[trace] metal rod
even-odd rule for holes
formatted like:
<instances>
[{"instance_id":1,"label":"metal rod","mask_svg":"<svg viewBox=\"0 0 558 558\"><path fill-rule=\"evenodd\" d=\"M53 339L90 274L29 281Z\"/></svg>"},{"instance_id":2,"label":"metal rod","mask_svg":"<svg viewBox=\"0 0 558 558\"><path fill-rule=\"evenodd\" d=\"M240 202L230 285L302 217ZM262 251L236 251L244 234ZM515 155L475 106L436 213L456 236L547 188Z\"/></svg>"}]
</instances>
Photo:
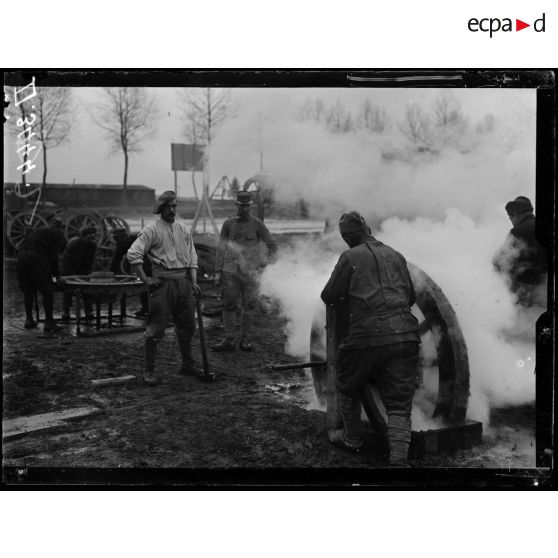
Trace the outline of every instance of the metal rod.
<instances>
[{"instance_id":1,"label":"metal rod","mask_svg":"<svg viewBox=\"0 0 558 558\"><path fill-rule=\"evenodd\" d=\"M277 365L272 365L271 368L273 370L292 370L297 369L312 368L323 367L327 366L327 361L312 361L312 362L289 364Z\"/></svg>"}]
</instances>

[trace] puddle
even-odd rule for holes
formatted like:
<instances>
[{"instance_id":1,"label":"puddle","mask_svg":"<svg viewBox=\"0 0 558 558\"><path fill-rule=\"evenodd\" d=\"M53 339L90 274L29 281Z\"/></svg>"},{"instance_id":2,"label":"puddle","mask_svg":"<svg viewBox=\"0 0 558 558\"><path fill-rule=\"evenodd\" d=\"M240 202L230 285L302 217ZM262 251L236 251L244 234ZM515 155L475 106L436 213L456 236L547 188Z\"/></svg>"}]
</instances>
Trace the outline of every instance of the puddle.
<instances>
[{"instance_id":1,"label":"puddle","mask_svg":"<svg viewBox=\"0 0 558 558\"><path fill-rule=\"evenodd\" d=\"M316 397L312 380L311 378L306 377L300 380L302 381L290 382L272 383L264 385L264 389L277 395L286 401L292 402L304 409L309 410L315 410L326 411L325 406L321 406Z\"/></svg>"}]
</instances>

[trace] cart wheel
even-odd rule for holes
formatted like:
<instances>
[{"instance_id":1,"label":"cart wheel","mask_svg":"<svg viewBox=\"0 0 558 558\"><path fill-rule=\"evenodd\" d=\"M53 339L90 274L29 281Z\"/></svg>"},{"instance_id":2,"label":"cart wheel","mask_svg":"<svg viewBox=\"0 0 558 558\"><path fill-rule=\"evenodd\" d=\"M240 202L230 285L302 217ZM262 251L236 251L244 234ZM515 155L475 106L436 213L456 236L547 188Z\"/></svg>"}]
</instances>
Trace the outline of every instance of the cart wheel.
<instances>
[{"instance_id":1,"label":"cart wheel","mask_svg":"<svg viewBox=\"0 0 558 558\"><path fill-rule=\"evenodd\" d=\"M103 241L104 233L100 222L94 214L75 214L67 219L65 229L65 235L67 240L80 235L79 234L81 229L86 226L92 226L96 228L95 242L99 245Z\"/></svg>"},{"instance_id":2,"label":"cart wheel","mask_svg":"<svg viewBox=\"0 0 558 558\"><path fill-rule=\"evenodd\" d=\"M42 217L36 213L28 212L22 212L15 215L10 221L7 226L7 238L12 247L17 251L31 232L40 227L47 227L47 221Z\"/></svg>"},{"instance_id":3,"label":"cart wheel","mask_svg":"<svg viewBox=\"0 0 558 558\"><path fill-rule=\"evenodd\" d=\"M433 417L441 416L447 424L462 424L465 419L469 396L469 380L470 376L467 347L455 313L446 297L438 285L425 273L413 264L407 263L414 284L417 297L416 307L412 311L419 319L419 333L421 337L421 369L419 375L420 387L424 392L425 397L430 399ZM326 348L325 311L322 307L315 315L311 331L310 348L310 360L326 360ZM380 433L385 433L387 429L386 421L379 409L373 390L367 385L363 399L363 407L373 428ZM325 405L327 401L327 367L311 369L316 395L321 404ZM344 317L338 314L336 336L343 337L341 329L346 328Z\"/></svg>"}]
</instances>

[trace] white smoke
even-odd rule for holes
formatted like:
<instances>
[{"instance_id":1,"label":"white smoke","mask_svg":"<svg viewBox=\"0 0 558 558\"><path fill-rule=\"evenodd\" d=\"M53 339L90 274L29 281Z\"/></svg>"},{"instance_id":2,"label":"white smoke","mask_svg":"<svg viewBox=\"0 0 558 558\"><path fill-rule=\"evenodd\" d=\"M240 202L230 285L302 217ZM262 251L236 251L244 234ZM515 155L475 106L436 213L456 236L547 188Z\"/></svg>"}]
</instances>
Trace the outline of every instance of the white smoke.
<instances>
[{"instance_id":1,"label":"white smoke","mask_svg":"<svg viewBox=\"0 0 558 558\"><path fill-rule=\"evenodd\" d=\"M264 152L265 170L278 184L276 195L279 200L290 201L301 196L308 202L313 218L338 217L345 210L359 210L376 229L376 237L402 253L439 284L456 312L468 346L471 372L471 395L468 417L488 423L489 406L526 403L534 400L534 335L517 335L518 312L505 280L493 270L492 258L504 241L510 226L503 208L506 202L519 195L535 196L535 101L531 92L509 91L509 107L522 107L521 117L510 124L506 96L494 115L492 132L469 131L459 150L447 148L437 152L421 153L409 146L395 128L387 135L375 135L364 131L341 134L329 133L321 124L297 121L295 108L282 93L275 111L271 92L265 106L248 107L221 129L212 149L211 166L219 173L247 177L256 172L260 152ZM310 328L320 294L343 247L335 232L327 243L301 242L282 252L274 265L267 268L262 283L263 293L278 297L289 323L287 352L303 359L308 358ZM484 116L483 107L479 107L479 114L468 115L471 122ZM533 321L526 324L523 333L535 331ZM428 409L415 409L414 418L426 413Z\"/></svg>"}]
</instances>

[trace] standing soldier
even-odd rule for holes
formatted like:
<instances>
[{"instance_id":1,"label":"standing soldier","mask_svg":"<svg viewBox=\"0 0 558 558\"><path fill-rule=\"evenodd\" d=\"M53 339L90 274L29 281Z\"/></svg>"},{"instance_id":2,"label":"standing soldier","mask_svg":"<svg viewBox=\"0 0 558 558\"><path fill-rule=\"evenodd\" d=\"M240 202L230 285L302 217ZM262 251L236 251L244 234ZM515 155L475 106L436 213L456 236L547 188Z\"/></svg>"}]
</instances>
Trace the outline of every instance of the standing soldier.
<instances>
[{"instance_id":1,"label":"standing soldier","mask_svg":"<svg viewBox=\"0 0 558 558\"><path fill-rule=\"evenodd\" d=\"M192 339L195 329L195 307L193 295L202 294L197 282L197 264L198 260L191 234L184 223L176 222L177 200L173 191L167 191L160 195L153 212L160 215L159 219L142 230L127 252L127 257L133 273L150 287L150 301L145 336L145 367L144 382L148 385L155 385L160 381L155 371L155 360L158 343L163 337L170 318L172 317L182 361L179 372L183 374L196 374L201 371L194 362L191 352ZM147 276L143 268L143 262L146 255L152 264L152 277Z\"/></svg>"},{"instance_id":2,"label":"standing soldier","mask_svg":"<svg viewBox=\"0 0 558 558\"><path fill-rule=\"evenodd\" d=\"M536 222L532 204L527 197L520 196L506 204L505 209L513 226L503 246L496 255L493 262L496 269L500 272L506 273L509 279L511 291L515 294L519 303L524 306L545 306L546 302L547 256L546 251L539 243L536 238Z\"/></svg>"},{"instance_id":3,"label":"standing soldier","mask_svg":"<svg viewBox=\"0 0 558 558\"><path fill-rule=\"evenodd\" d=\"M97 230L94 226L86 226L80 230L79 236L70 239L62 256L61 267L61 273L63 276L70 275L90 275L93 269L97 245L95 241ZM71 319L70 314L70 310L72 303L72 295L69 293L64 293L63 300L63 311L62 320L67 322ZM90 298L84 296L84 302L86 319L93 319L92 302Z\"/></svg>"},{"instance_id":4,"label":"standing soldier","mask_svg":"<svg viewBox=\"0 0 558 558\"><path fill-rule=\"evenodd\" d=\"M24 295L24 305L26 317L24 327L29 330L38 326L33 317L33 305L37 290L42 293L45 316L44 331L48 333L60 332L63 328L56 325L53 318L54 294L55 287L52 278L55 277L60 283L59 264L58 259L66 244L63 231L64 223L59 217L54 216L49 219L48 227L39 227L31 233L18 254L16 267L19 285Z\"/></svg>"},{"instance_id":5,"label":"standing soldier","mask_svg":"<svg viewBox=\"0 0 558 558\"><path fill-rule=\"evenodd\" d=\"M225 332L225 338L211 349L218 352L228 352L236 350L236 313L239 301L241 302L241 329L239 348L244 351L252 351L252 345L249 340L249 333L257 301L261 274L269 259L273 258L277 247L264 223L250 214L250 207L252 203L250 191L241 191L237 193L237 215L226 220L222 227L218 250L215 281L223 286L223 320Z\"/></svg>"},{"instance_id":6,"label":"standing soldier","mask_svg":"<svg viewBox=\"0 0 558 558\"><path fill-rule=\"evenodd\" d=\"M330 441L346 449L358 451L364 443L360 432L361 398L366 383L370 381L377 385L388 416L388 434L390 450L389 465L395 467L408 466L407 455L410 442L412 401L417 384L418 370L418 321L409 311L415 300L415 294L404 256L370 236L370 229L361 215L354 211L342 215L339 224L340 233L350 248L343 252L320 297L327 304L338 305L347 304L350 317L348 334L340 344L336 361L337 373L336 381L344 427L330 433Z\"/></svg>"}]
</instances>

